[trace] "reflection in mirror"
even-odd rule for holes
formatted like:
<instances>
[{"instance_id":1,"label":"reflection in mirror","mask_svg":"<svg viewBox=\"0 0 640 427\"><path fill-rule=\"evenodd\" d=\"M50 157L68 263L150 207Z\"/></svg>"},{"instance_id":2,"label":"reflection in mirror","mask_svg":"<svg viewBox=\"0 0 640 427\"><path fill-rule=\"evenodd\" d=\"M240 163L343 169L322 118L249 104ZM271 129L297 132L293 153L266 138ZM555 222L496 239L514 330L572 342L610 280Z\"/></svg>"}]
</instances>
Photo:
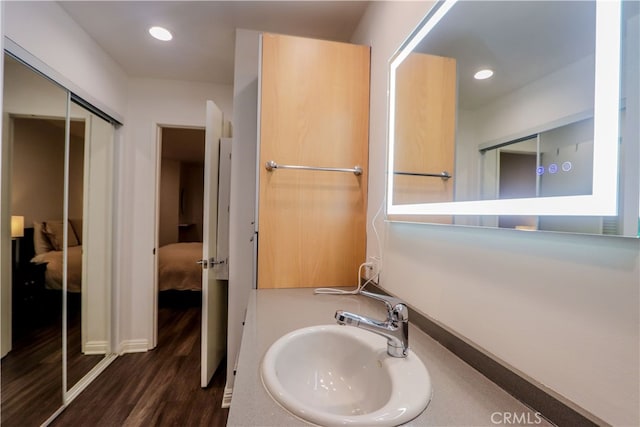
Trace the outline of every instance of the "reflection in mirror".
<instances>
[{"instance_id":1,"label":"reflection in mirror","mask_svg":"<svg viewBox=\"0 0 640 427\"><path fill-rule=\"evenodd\" d=\"M93 369L97 373L112 360L110 334L113 186L113 151L114 125L75 102L76 96L5 54L2 156L2 315L2 425L40 425L88 384ZM15 223L9 234L8 220L11 216Z\"/></svg>"},{"instance_id":2,"label":"reflection in mirror","mask_svg":"<svg viewBox=\"0 0 640 427\"><path fill-rule=\"evenodd\" d=\"M481 173L482 184L481 199L495 199L581 195L592 195L593 155L593 119L587 119L547 131L503 143L498 146L480 149L482 166Z\"/></svg>"},{"instance_id":3,"label":"reflection in mirror","mask_svg":"<svg viewBox=\"0 0 640 427\"><path fill-rule=\"evenodd\" d=\"M638 103L637 85L629 84L638 79L637 39L628 35L637 30L638 2L623 2L621 13L617 2L573 1L486 1L464 2L440 1L390 61L390 97L388 213L390 219L577 232L637 235L638 199L638 151L637 118L627 113ZM618 175L618 131L621 137L620 153L630 155L630 160L622 157ZM626 223L632 223L633 232L623 232ZM613 216L616 210L632 214Z\"/></svg>"},{"instance_id":4,"label":"reflection in mirror","mask_svg":"<svg viewBox=\"0 0 640 427\"><path fill-rule=\"evenodd\" d=\"M67 259L66 312L67 350L66 354L67 362L67 389L72 386L90 370L92 363L86 363L81 350L81 294L83 285L82 264L83 225L84 221L83 206L85 139L85 134L87 127L84 116L80 108L72 103L70 110L69 159L68 204L68 219L70 226L67 244Z\"/></svg>"},{"instance_id":5,"label":"reflection in mirror","mask_svg":"<svg viewBox=\"0 0 640 427\"><path fill-rule=\"evenodd\" d=\"M68 218L70 224L68 246L67 278L66 357L67 375L66 390L70 390L110 352L108 311L110 306L111 227L113 148L113 125L73 102L70 107L71 122L69 144Z\"/></svg>"},{"instance_id":6,"label":"reflection in mirror","mask_svg":"<svg viewBox=\"0 0 640 427\"><path fill-rule=\"evenodd\" d=\"M65 127L68 96L67 92L5 54L4 62L2 200L2 218L21 217L22 226L11 234L10 270L3 258L2 271L2 316L1 409L3 425L40 425L62 405L62 296L61 287L48 286L50 275L48 265L58 263L60 272L63 249L62 232L64 204ZM55 259L45 260L46 254L57 252ZM10 237L3 233L3 242Z\"/></svg>"}]
</instances>

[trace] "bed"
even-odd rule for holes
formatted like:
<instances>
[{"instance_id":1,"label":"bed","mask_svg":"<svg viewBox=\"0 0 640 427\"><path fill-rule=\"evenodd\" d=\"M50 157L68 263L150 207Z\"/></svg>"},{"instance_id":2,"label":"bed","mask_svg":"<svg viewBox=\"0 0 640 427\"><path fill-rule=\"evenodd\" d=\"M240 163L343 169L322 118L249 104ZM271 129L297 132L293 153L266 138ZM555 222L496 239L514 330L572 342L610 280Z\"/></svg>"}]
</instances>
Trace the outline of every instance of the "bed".
<instances>
[{"instance_id":1,"label":"bed","mask_svg":"<svg viewBox=\"0 0 640 427\"><path fill-rule=\"evenodd\" d=\"M45 277L45 287L49 289L61 290L63 281L63 220L50 220L46 221L34 221L33 236L35 257L31 258L31 262L37 264L46 264ZM69 220L68 226L67 291L75 293L81 292L82 284L82 220Z\"/></svg>"},{"instance_id":2,"label":"bed","mask_svg":"<svg viewBox=\"0 0 640 427\"><path fill-rule=\"evenodd\" d=\"M196 262L202 258L202 242L189 242L187 243L174 243L165 245L159 248L158 253L158 287L159 291L172 290L183 290L200 291L202 288L202 267Z\"/></svg>"}]
</instances>

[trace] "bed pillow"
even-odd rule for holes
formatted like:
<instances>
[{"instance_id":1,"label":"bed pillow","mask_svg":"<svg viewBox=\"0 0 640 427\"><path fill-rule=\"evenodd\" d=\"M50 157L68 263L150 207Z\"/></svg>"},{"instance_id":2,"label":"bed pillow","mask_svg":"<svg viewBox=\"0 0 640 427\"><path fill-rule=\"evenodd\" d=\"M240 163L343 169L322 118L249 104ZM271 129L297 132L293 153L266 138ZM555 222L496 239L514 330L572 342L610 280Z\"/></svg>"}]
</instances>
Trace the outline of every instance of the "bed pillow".
<instances>
[{"instance_id":1,"label":"bed pillow","mask_svg":"<svg viewBox=\"0 0 640 427\"><path fill-rule=\"evenodd\" d=\"M59 251L63 249L63 221L59 220L55 220L51 221L46 221L44 224L44 231L46 235L49 239L54 250L58 250ZM68 246L70 247L80 245L74 231L70 224L68 222Z\"/></svg>"},{"instance_id":2,"label":"bed pillow","mask_svg":"<svg viewBox=\"0 0 640 427\"><path fill-rule=\"evenodd\" d=\"M34 235L34 250L36 255L38 255L54 250L54 249L47 235L44 230L44 223L40 221L33 221Z\"/></svg>"}]
</instances>

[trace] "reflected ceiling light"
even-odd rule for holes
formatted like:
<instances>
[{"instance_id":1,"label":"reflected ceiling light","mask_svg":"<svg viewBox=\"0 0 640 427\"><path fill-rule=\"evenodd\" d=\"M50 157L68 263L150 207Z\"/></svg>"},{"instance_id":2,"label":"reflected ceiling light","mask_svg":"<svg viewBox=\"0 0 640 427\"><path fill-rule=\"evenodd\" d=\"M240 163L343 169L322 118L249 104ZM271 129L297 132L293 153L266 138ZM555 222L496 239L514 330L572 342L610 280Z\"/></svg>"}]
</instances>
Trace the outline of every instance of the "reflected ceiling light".
<instances>
[{"instance_id":1,"label":"reflected ceiling light","mask_svg":"<svg viewBox=\"0 0 640 427\"><path fill-rule=\"evenodd\" d=\"M474 78L478 80L482 80L487 79L493 76L494 72L490 69L483 69L478 71L474 74Z\"/></svg>"},{"instance_id":2,"label":"reflected ceiling light","mask_svg":"<svg viewBox=\"0 0 640 427\"><path fill-rule=\"evenodd\" d=\"M159 40L163 41L167 41L172 40L173 37L170 31L165 28L157 26L154 26L148 29L151 36Z\"/></svg>"}]
</instances>

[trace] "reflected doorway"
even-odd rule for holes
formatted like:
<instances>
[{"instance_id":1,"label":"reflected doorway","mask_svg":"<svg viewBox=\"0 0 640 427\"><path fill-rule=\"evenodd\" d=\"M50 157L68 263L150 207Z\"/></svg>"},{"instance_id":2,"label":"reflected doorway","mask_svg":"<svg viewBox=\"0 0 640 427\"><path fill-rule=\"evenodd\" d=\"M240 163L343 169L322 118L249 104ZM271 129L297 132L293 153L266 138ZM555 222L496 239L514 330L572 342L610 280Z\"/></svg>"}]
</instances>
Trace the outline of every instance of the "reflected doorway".
<instances>
[{"instance_id":1,"label":"reflected doorway","mask_svg":"<svg viewBox=\"0 0 640 427\"><path fill-rule=\"evenodd\" d=\"M537 157L536 153L517 152L501 151L499 159L499 181L498 198L502 199L525 198L536 197L537 193L537 181L536 177ZM501 228L508 228L529 229L533 230L537 228L537 216L499 216L499 222L498 226Z\"/></svg>"}]
</instances>

